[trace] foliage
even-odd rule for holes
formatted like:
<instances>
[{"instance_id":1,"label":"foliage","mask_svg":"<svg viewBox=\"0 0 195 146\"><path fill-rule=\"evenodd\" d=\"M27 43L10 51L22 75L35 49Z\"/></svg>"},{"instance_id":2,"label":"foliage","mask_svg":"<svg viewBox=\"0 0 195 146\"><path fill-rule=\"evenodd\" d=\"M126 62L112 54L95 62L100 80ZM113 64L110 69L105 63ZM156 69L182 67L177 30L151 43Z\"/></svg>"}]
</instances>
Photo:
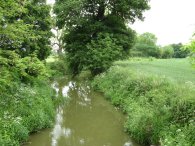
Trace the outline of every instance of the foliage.
<instances>
[{"instance_id":1,"label":"foliage","mask_svg":"<svg viewBox=\"0 0 195 146\"><path fill-rule=\"evenodd\" d=\"M45 59L50 54L49 39L51 35L50 29L51 29L50 7L46 5L46 0L0 0L0 72L0 145L19 146L21 142L27 140L29 133L51 126L54 115L54 110L52 98L53 94L51 88L48 84L47 78L49 77L49 71L41 60Z\"/></svg>"},{"instance_id":2,"label":"foliage","mask_svg":"<svg viewBox=\"0 0 195 146\"><path fill-rule=\"evenodd\" d=\"M190 43L191 44L186 45L186 49L187 47L190 51L190 56L189 54L191 62L191 63L194 67L195 63L195 36L194 38L195 35L194 35Z\"/></svg>"},{"instance_id":3,"label":"foliage","mask_svg":"<svg viewBox=\"0 0 195 146\"><path fill-rule=\"evenodd\" d=\"M135 0L129 1L125 0L119 1L112 1L97 0L93 1L89 0L78 0L80 1L72 0L57 0L55 5L54 10L57 16L57 25L60 29L64 29L62 38L69 63L69 67L74 75L79 74L83 70L90 69L93 74L97 74L105 70L105 67L109 67L112 61L117 59L124 54L127 54L129 49L131 48L134 42L134 31L126 27L126 22L129 21L134 22L136 18L143 19L142 12L150 7L148 5L148 0ZM105 56L109 56L109 53L114 54L120 49L119 56L111 55L112 57L108 64L108 57L102 57L101 53L106 53ZM89 59L96 60L97 58L97 54L99 58L100 56L98 63L102 64L93 64L87 65ZM107 39L111 39L108 41L109 45L100 43L104 38L101 37L103 36ZM112 50L106 52L104 48L99 48L104 46L109 47L113 46ZM95 51L98 47L100 52ZM113 50L113 53L109 52ZM104 64L103 66L102 61Z\"/></svg>"},{"instance_id":4,"label":"foliage","mask_svg":"<svg viewBox=\"0 0 195 146\"><path fill-rule=\"evenodd\" d=\"M52 126L54 115L54 110L53 103L51 97L53 94L51 91L50 87L45 83L40 83L33 86L11 82L10 88L4 89L0 87L0 123L0 145L11 145L15 146L17 145L19 146L20 142L25 141L27 140L29 133L37 131L43 128L44 128Z\"/></svg>"},{"instance_id":5,"label":"foliage","mask_svg":"<svg viewBox=\"0 0 195 146\"><path fill-rule=\"evenodd\" d=\"M51 69L52 78L53 77L61 76L69 74L70 71L69 71L68 67L67 58L65 54L61 54L57 56L55 56L55 61L49 62L47 62L47 66Z\"/></svg>"},{"instance_id":6,"label":"foliage","mask_svg":"<svg viewBox=\"0 0 195 146\"><path fill-rule=\"evenodd\" d=\"M0 69L6 69L12 77L7 77L13 80L12 81L18 80L19 81L26 82L30 82L34 80L36 79L34 78L48 77L49 75L47 69L43 63L35 56L32 56L21 58L20 57L18 54L13 51L0 50ZM2 79L5 75L8 76L5 73L3 76L2 74Z\"/></svg>"},{"instance_id":7,"label":"foliage","mask_svg":"<svg viewBox=\"0 0 195 146\"><path fill-rule=\"evenodd\" d=\"M112 38L113 37L105 33L103 34L99 33L98 36L96 40L92 40L91 43L87 44L87 48L89 51L88 50L86 55L88 56L88 57L86 61L86 65L85 65L87 69L91 70L92 74L94 74L99 73L104 71L111 66L111 63L118 58L122 57L119 55L121 55L120 53L123 47L117 46L116 42L117 43L116 39Z\"/></svg>"},{"instance_id":8,"label":"foliage","mask_svg":"<svg viewBox=\"0 0 195 146\"><path fill-rule=\"evenodd\" d=\"M173 58L186 58L190 53L189 49L182 47L184 46L180 43L176 44L171 44L172 48L173 46L174 51Z\"/></svg>"},{"instance_id":9,"label":"foliage","mask_svg":"<svg viewBox=\"0 0 195 146\"><path fill-rule=\"evenodd\" d=\"M149 9L148 2L148 0L132 0L130 1L126 0L116 1L112 0L108 1L102 0L97 0L93 1L89 0L56 0L55 11L57 15L57 26L59 26L59 28L63 28L65 24L65 26L69 29L73 29L76 25L77 26L81 24L85 21L90 19L101 20L105 17L105 15L111 14L113 16L117 16L118 18L122 18L123 20L128 21L134 22L136 20L134 19L139 19L143 20L143 16L142 12L145 10Z\"/></svg>"},{"instance_id":10,"label":"foliage","mask_svg":"<svg viewBox=\"0 0 195 146\"><path fill-rule=\"evenodd\" d=\"M23 21L27 24L33 24L32 32L36 38L37 39L33 41L29 41L29 39L27 39L22 43L23 52L21 52L19 53L23 56L25 56L29 54L36 53L37 57L41 60L43 60L47 58L50 55L51 51L50 43L50 39L52 35L51 29L52 27L52 22L50 14L50 5L49 7L46 3L46 0L32 0L27 3L25 7L28 11L28 13L27 14L22 16Z\"/></svg>"},{"instance_id":11,"label":"foliage","mask_svg":"<svg viewBox=\"0 0 195 146\"><path fill-rule=\"evenodd\" d=\"M161 56L160 54L161 58L167 59L168 58L172 58L174 54L174 50L172 46L170 45L166 46L165 46L161 48L160 47L160 52Z\"/></svg>"},{"instance_id":12,"label":"foliage","mask_svg":"<svg viewBox=\"0 0 195 146\"><path fill-rule=\"evenodd\" d=\"M0 0L1 5L0 6L0 48L4 50L14 50L23 57L27 56L31 54L36 53L38 58L42 60L46 58L49 54L51 49L49 46L50 42L49 43L49 39L51 36L51 31L50 33L51 28L50 7L46 5L46 4L45 0L38 0L40 1L34 0L30 1L24 0L23 1L17 0L7 0L9 1Z\"/></svg>"},{"instance_id":13,"label":"foliage","mask_svg":"<svg viewBox=\"0 0 195 146\"><path fill-rule=\"evenodd\" d=\"M0 48L3 49L12 49L21 48L21 45L25 38L27 38L30 40L31 40L35 39L30 29L33 27L31 26L33 25L24 23L24 21L19 18L23 17L21 16L27 13L27 9L23 6L24 3L25 5L27 1L25 0L23 2L19 2L19 0L11 0L3 1L5 0L0 0L1 5L0 6Z\"/></svg>"},{"instance_id":14,"label":"foliage","mask_svg":"<svg viewBox=\"0 0 195 146\"><path fill-rule=\"evenodd\" d=\"M169 146L178 145L178 144L182 146L187 146L192 145L194 144L195 140L194 136L193 135L195 134L194 129L195 125L193 121L192 121L189 123L190 124L183 127L182 128L174 125L172 125L165 131L162 132L162 136L163 138L161 140L161 144L164 146L164 145ZM192 141L193 143L191 143Z\"/></svg>"},{"instance_id":15,"label":"foliage","mask_svg":"<svg viewBox=\"0 0 195 146\"><path fill-rule=\"evenodd\" d=\"M96 77L93 83L94 87L104 92L107 98L115 105L121 107L123 111L127 114L128 118L126 122L125 127L128 133L135 139L139 142L146 144L156 144L165 145L170 142L173 145L182 145L185 141L185 146L190 146L194 144L193 132L195 129L191 124L194 124L194 113L195 107L194 92L195 94L194 86L183 86L174 84L165 78L146 75L142 72L138 73L129 69L117 66L110 69L107 73L104 73ZM176 129L182 129L182 133L179 135ZM172 126L177 127L172 129Z\"/></svg>"},{"instance_id":16,"label":"foliage","mask_svg":"<svg viewBox=\"0 0 195 146\"><path fill-rule=\"evenodd\" d=\"M133 49L131 50L130 55L133 56L152 57L160 58L158 57L160 57L160 53L159 48L157 45L157 38L154 34L147 32L137 36L137 40L135 45Z\"/></svg>"},{"instance_id":17,"label":"foliage","mask_svg":"<svg viewBox=\"0 0 195 146\"><path fill-rule=\"evenodd\" d=\"M30 56L22 58L16 53L13 51L4 50L0 50L0 145L8 145L19 146L20 142L27 140L29 133L51 126L54 116L54 109L52 99L53 93L50 86L49 87L47 79L48 75L48 70L42 62L34 56Z\"/></svg>"}]
</instances>

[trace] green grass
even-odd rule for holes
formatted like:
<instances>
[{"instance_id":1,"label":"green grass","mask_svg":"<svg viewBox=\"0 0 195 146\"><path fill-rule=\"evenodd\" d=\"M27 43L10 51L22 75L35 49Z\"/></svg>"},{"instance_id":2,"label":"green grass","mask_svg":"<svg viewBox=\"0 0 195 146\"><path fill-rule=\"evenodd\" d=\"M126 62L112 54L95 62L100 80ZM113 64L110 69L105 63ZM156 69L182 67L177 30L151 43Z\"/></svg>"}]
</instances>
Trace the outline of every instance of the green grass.
<instances>
[{"instance_id":1,"label":"green grass","mask_svg":"<svg viewBox=\"0 0 195 146\"><path fill-rule=\"evenodd\" d=\"M121 61L115 62L115 65L118 65L122 67L127 68L134 71L135 72L140 73L138 72L143 72L150 75L157 75L164 76L169 79L180 83L191 82L195 83L195 68L192 67L189 60L187 59L142 59L138 58L136 59L132 59L124 61Z\"/></svg>"},{"instance_id":2,"label":"green grass","mask_svg":"<svg viewBox=\"0 0 195 146\"><path fill-rule=\"evenodd\" d=\"M112 67L106 72L98 76L96 76L93 82L93 87L98 90L104 93L106 98L111 101L112 104L119 107L126 113L127 119L125 126L126 131L138 142L147 145L176 146L194 146L195 142L195 124L194 120L195 114L195 99L194 97L195 93L195 89L193 84L178 84L167 79L163 77L158 76L154 76L155 71L161 70L170 75L176 81L174 74L160 68L159 66L155 68L155 65L149 63L141 66L138 68L142 68L142 73L140 70L139 74L132 66L139 65L140 63L133 61L134 62L128 61L125 62L118 62L119 66L116 65ZM151 66L156 69L149 75L144 72L143 66L149 70ZM168 65L168 60L159 60L164 63L166 61ZM148 61L142 60L144 64ZM174 68L173 70L178 70ZM155 60L154 64L157 60Z\"/></svg>"},{"instance_id":3,"label":"green grass","mask_svg":"<svg viewBox=\"0 0 195 146\"><path fill-rule=\"evenodd\" d=\"M52 55L50 56L46 59L47 64L48 63L54 62L58 60L57 56Z\"/></svg>"}]
</instances>

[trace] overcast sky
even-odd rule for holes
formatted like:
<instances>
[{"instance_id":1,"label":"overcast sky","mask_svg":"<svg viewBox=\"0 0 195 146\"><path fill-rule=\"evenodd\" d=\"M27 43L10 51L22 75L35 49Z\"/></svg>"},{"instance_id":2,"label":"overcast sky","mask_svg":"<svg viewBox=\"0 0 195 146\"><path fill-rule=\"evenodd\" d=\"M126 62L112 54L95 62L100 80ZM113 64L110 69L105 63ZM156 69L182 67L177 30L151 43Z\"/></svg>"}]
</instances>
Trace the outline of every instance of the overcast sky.
<instances>
[{"instance_id":1,"label":"overcast sky","mask_svg":"<svg viewBox=\"0 0 195 146\"><path fill-rule=\"evenodd\" d=\"M55 2L55 0L47 0L47 3L50 4L54 4Z\"/></svg>"},{"instance_id":2,"label":"overcast sky","mask_svg":"<svg viewBox=\"0 0 195 146\"><path fill-rule=\"evenodd\" d=\"M195 30L195 0L151 0L150 4L151 8L150 10L144 13L145 18L144 22L142 22L138 21L134 23L133 27L138 33L149 32L153 33L157 36L158 40L158 44L164 45L174 43L178 43L180 42L185 43L189 41L192 35Z\"/></svg>"},{"instance_id":3,"label":"overcast sky","mask_svg":"<svg viewBox=\"0 0 195 146\"><path fill-rule=\"evenodd\" d=\"M158 44L163 45L174 43L180 43L178 42L186 43L189 41L192 35L195 30L195 0L151 0L150 4L151 8L150 10L144 13L145 19L143 22L139 21L136 21L131 27L137 31L139 33L149 32L153 33L157 36L158 40ZM55 0L47 0L50 4L55 2Z\"/></svg>"}]
</instances>

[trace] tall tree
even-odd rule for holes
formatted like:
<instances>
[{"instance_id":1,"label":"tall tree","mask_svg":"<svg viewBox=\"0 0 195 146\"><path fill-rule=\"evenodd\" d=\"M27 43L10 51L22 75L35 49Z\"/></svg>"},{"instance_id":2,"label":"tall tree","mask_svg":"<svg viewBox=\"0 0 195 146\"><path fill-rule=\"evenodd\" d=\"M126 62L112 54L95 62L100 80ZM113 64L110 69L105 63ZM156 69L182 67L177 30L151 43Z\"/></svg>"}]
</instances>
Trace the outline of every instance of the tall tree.
<instances>
[{"instance_id":1,"label":"tall tree","mask_svg":"<svg viewBox=\"0 0 195 146\"><path fill-rule=\"evenodd\" d=\"M176 58L184 58L188 56L190 52L188 48L187 50L183 45L182 43L177 43L179 44L171 44L172 48L173 46L174 52L173 57Z\"/></svg>"},{"instance_id":2,"label":"tall tree","mask_svg":"<svg viewBox=\"0 0 195 146\"><path fill-rule=\"evenodd\" d=\"M77 74L84 69L89 69L94 75L99 73L103 71L111 66L111 62L122 57L128 53L128 50L134 45L135 32L126 26L126 23L133 22L137 19L143 19L142 11L149 9L148 2L149 0L96 0L56 0L54 11L57 16L57 26L64 29L69 32L63 34L63 42L65 45L65 49L69 63L70 69L72 70L73 74Z\"/></svg>"},{"instance_id":3,"label":"tall tree","mask_svg":"<svg viewBox=\"0 0 195 146\"><path fill-rule=\"evenodd\" d=\"M147 32L146 32L142 34L137 36L136 44L135 45L134 49L132 49L131 53L132 53L131 55L139 56L150 57L148 56L155 57L159 57L160 55L160 51L158 46L157 45L157 38L154 34Z\"/></svg>"},{"instance_id":4,"label":"tall tree","mask_svg":"<svg viewBox=\"0 0 195 146\"><path fill-rule=\"evenodd\" d=\"M50 45L49 38L50 38L52 34L50 30L51 30L51 26L50 7L46 5L46 1L44 0L9 0L3 1L5 0L0 0L0 48L6 50L14 50L23 57L27 56L34 53L38 56L39 59L44 59L48 56L51 49L49 45Z\"/></svg>"},{"instance_id":5,"label":"tall tree","mask_svg":"<svg viewBox=\"0 0 195 146\"><path fill-rule=\"evenodd\" d=\"M22 42L24 42L24 39L28 38L29 40L33 39L33 36L31 30L32 26L33 25L24 23L24 22L21 18L22 16L27 14L27 10L25 7L25 6L27 2L26 0L21 1L19 0L0 0L0 48L2 49L6 49L13 50L17 48L17 49L22 47L21 46Z\"/></svg>"},{"instance_id":6,"label":"tall tree","mask_svg":"<svg viewBox=\"0 0 195 146\"><path fill-rule=\"evenodd\" d=\"M29 12L22 16L23 21L27 24L31 24L33 25L33 29L32 30L36 39L32 41L29 41L29 39L27 39L23 42L22 47L25 48L25 51L23 51L23 56L25 56L29 54L34 53L36 54L38 58L42 60L49 56L51 49L50 43L50 39L52 35L51 29L52 27L52 20L50 14L51 7L50 6L46 4L46 0L30 0L25 7L28 11Z\"/></svg>"}]
</instances>

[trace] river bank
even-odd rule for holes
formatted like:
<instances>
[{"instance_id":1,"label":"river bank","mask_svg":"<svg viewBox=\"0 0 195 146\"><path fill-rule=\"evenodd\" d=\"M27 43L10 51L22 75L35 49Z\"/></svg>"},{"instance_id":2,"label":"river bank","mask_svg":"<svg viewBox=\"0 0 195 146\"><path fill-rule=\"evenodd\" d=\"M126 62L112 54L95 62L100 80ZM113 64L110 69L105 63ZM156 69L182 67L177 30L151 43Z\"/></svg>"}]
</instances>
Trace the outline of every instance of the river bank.
<instances>
[{"instance_id":1,"label":"river bank","mask_svg":"<svg viewBox=\"0 0 195 146\"><path fill-rule=\"evenodd\" d=\"M194 120L195 102L194 97L195 91L193 85L181 85L172 83L168 79L161 77L146 75L141 72L134 72L132 70L122 67L116 65L107 72L100 75L96 77L93 83L93 87L104 93L107 99L111 101L114 105L121 108L128 118L125 124L126 131L138 142L148 145L174 146L178 145L186 146L190 146L194 145L195 141L194 137L195 133L194 124Z\"/></svg>"}]
</instances>

